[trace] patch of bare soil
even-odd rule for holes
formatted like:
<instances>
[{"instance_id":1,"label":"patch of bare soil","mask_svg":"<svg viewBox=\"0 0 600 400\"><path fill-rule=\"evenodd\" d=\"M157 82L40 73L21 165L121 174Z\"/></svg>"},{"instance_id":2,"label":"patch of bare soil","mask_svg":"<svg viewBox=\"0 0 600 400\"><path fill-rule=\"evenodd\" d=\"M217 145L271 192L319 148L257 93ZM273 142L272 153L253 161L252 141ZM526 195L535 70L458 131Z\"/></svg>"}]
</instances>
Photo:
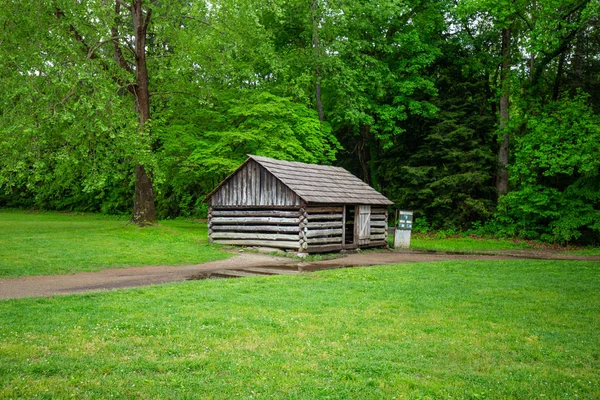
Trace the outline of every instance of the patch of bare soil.
<instances>
[{"instance_id":1,"label":"patch of bare soil","mask_svg":"<svg viewBox=\"0 0 600 400\"><path fill-rule=\"evenodd\" d=\"M24 277L4 280L0 280L0 299L55 295L142 286L210 277L266 275L285 273L281 270L293 270L299 272L338 268L417 262L429 262L449 260L495 260L518 259L544 259L600 261L600 257L587 257L570 255L547 249L534 249L534 250L502 251L473 254L428 253L413 251L372 251L349 254L344 257L321 261L305 262L286 257L244 252L230 259L195 265L181 266L152 266L108 269L97 272L88 272L69 275Z\"/></svg>"}]
</instances>

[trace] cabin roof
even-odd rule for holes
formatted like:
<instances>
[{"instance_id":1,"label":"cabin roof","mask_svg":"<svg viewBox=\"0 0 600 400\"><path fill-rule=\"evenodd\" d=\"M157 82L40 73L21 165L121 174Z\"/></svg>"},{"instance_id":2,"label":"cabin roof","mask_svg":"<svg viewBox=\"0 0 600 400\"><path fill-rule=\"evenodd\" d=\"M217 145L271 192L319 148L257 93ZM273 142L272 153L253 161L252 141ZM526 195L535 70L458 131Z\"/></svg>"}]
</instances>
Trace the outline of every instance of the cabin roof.
<instances>
[{"instance_id":1,"label":"cabin roof","mask_svg":"<svg viewBox=\"0 0 600 400\"><path fill-rule=\"evenodd\" d=\"M278 160L260 156L248 155L249 159L241 167L246 164L249 160L253 160L267 170L304 200L309 203L363 204L378 205L390 205L394 203L342 167L338 167ZM220 188L221 184L213 192L208 195L207 199ZM228 177L223 183L229 179Z\"/></svg>"}]
</instances>

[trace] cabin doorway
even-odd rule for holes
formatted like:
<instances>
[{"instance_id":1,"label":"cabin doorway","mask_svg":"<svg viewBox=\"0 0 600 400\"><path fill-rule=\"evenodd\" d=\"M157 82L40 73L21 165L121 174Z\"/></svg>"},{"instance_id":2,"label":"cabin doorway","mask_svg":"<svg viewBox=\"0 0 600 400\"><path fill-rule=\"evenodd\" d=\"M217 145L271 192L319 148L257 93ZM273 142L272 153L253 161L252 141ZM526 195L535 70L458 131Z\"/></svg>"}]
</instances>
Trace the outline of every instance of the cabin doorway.
<instances>
[{"instance_id":1,"label":"cabin doorway","mask_svg":"<svg viewBox=\"0 0 600 400\"><path fill-rule=\"evenodd\" d=\"M344 222L344 244L349 246L355 244L354 240L355 234L354 236L355 228L355 206L351 205L347 205L343 208L345 209Z\"/></svg>"}]
</instances>

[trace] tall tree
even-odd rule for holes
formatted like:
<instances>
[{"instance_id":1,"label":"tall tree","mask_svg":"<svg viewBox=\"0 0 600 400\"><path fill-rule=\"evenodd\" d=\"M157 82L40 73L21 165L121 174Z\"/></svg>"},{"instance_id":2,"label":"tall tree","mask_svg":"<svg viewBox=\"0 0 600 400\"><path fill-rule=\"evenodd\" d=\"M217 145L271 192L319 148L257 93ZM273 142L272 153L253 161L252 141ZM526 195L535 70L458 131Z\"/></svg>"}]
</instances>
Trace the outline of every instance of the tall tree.
<instances>
[{"instance_id":1,"label":"tall tree","mask_svg":"<svg viewBox=\"0 0 600 400\"><path fill-rule=\"evenodd\" d=\"M376 170L378 152L393 145L393 139L405 132L402 123L412 116L432 116L437 110L429 101L435 94L433 79L425 72L440 53L440 35L443 25L443 9L438 1L418 0L399 3L394 1L374 2L355 0L342 3L338 9L329 11L337 19L330 25L337 39L326 48L332 59L330 75L325 84L328 95L335 99L329 111L330 119L345 149L346 166L360 175L364 181L382 189L385 184L373 174Z\"/></svg>"},{"instance_id":2,"label":"tall tree","mask_svg":"<svg viewBox=\"0 0 600 400\"><path fill-rule=\"evenodd\" d=\"M136 109L139 116L140 134L149 135L148 121L150 120L150 96L148 82L148 69L146 63L146 45L148 29L151 19L152 9L148 8L145 13L142 6L142 0L133 0L128 8L132 18L134 34L135 83L130 90L134 96ZM136 163L135 195L132 222L141 224L156 222L156 216L152 181L147 172L145 166L140 163ZM120 66L126 70L130 70L127 63L123 58L122 51L119 46L117 36L112 38L115 48L114 52ZM115 0L116 23L120 15L120 0ZM113 35L118 32L114 27Z\"/></svg>"},{"instance_id":3,"label":"tall tree","mask_svg":"<svg viewBox=\"0 0 600 400\"><path fill-rule=\"evenodd\" d=\"M55 126L60 119L69 116L78 119L86 119L85 115L80 113L91 100L84 95L93 93L94 107L101 107L101 102L120 102L121 93L131 93L130 101L137 116L138 148L130 152L135 158L135 194L133 204L132 223L147 224L156 221L153 187L143 156L145 146L150 142L149 122L151 113L147 59L148 46L147 42L148 28L151 21L152 9L143 5L143 0L131 0L130 4L121 0L116 0L111 5L103 1L74 4L68 1L40 2L31 7L15 6L31 15L42 15L48 35L35 43L27 43L27 37L12 39L7 45L29 52L33 56L19 66L19 73L25 80L27 74L33 74L36 81L45 81L44 94L53 105L52 113L41 116L44 122ZM100 128L99 123L101 119L95 119L84 129L91 130ZM126 121L120 120L121 130L127 125ZM37 123L38 134L46 134ZM96 148L90 146L89 154L96 153ZM45 148L44 152L51 152L52 148ZM74 137L68 137L67 141L72 142ZM110 139L116 138L111 132ZM69 88L64 92L61 87Z\"/></svg>"},{"instance_id":4,"label":"tall tree","mask_svg":"<svg viewBox=\"0 0 600 400\"><path fill-rule=\"evenodd\" d=\"M318 0L312 0L310 10L311 8L312 30L312 45L314 49L314 60L315 82L315 101L316 107L320 121L324 121L324 114L322 100L321 75L321 69L320 64L322 56L321 43L320 44L319 34L320 16L318 12Z\"/></svg>"},{"instance_id":5,"label":"tall tree","mask_svg":"<svg viewBox=\"0 0 600 400\"><path fill-rule=\"evenodd\" d=\"M507 26L502 29L501 38L501 54L500 83L499 120L500 142L498 150L498 169L496 181L496 185L497 191L500 196L505 195L508 191L508 171L507 167L509 163L509 133L508 129L509 115L510 83L509 85L509 73L511 65L510 60L511 38L511 27Z\"/></svg>"}]
</instances>

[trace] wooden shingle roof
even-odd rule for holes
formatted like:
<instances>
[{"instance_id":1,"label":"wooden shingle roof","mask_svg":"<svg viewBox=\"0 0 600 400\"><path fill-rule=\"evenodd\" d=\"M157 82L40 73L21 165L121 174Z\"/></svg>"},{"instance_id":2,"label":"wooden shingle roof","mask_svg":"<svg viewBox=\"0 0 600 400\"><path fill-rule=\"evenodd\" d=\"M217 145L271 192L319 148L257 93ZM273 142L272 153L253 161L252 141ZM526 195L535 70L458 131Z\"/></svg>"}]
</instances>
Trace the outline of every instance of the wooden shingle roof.
<instances>
[{"instance_id":1,"label":"wooden shingle roof","mask_svg":"<svg viewBox=\"0 0 600 400\"><path fill-rule=\"evenodd\" d=\"M303 199L309 203L363 204L369 205L393 205L391 201L371 187L344 169L339 167L303 163L278 160L259 156L249 155L250 158L258 163Z\"/></svg>"}]
</instances>

